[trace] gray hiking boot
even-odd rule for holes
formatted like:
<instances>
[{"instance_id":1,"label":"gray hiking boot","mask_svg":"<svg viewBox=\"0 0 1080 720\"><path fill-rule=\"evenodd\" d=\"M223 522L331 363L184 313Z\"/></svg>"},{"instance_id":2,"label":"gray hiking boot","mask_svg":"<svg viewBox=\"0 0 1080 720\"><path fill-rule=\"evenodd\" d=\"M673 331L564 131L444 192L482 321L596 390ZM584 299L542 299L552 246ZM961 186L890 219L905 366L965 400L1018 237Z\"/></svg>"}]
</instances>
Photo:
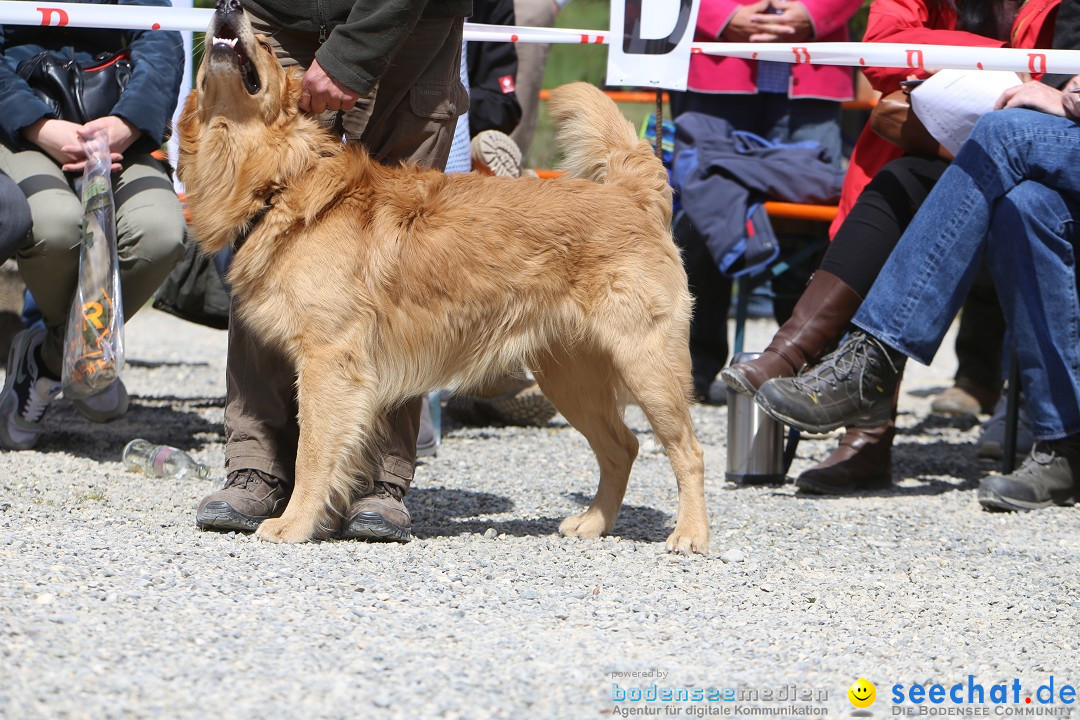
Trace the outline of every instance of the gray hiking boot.
<instances>
[{"instance_id":1,"label":"gray hiking boot","mask_svg":"<svg viewBox=\"0 0 1080 720\"><path fill-rule=\"evenodd\" d=\"M370 492L351 504L343 529L340 536L345 538L407 542L411 539L411 517L403 502L405 487L376 480Z\"/></svg>"},{"instance_id":2,"label":"gray hiking boot","mask_svg":"<svg viewBox=\"0 0 1080 720\"><path fill-rule=\"evenodd\" d=\"M906 356L886 346L875 338L861 331L856 331L836 350L822 358L819 363L795 377L773 379L763 384L755 397L756 403L771 416L784 423L808 432L827 432L842 426L857 427L879 427L890 421L893 414L893 399L899 384Z\"/></svg>"},{"instance_id":3,"label":"gray hiking boot","mask_svg":"<svg viewBox=\"0 0 1080 720\"><path fill-rule=\"evenodd\" d=\"M978 492L978 500L983 507L990 510L1020 511L1044 508L1052 505L1069 506L1075 504L1080 484L1080 435L1075 435L1059 440L1036 442L1030 454L1019 468L1009 475L993 475L982 479Z\"/></svg>"},{"instance_id":4,"label":"gray hiking boot","mask_svg":"<svg viewBox=\"0 0 1080 720\"><path fill-rule=\"evenodd\" d=\"M200 529L254 531L266 519L280 516L287 505L290 493L286 484L276 477L258 470L244 468L229 473L224 487L204 498L197 509L196 524Z\"/></svg>"}]
</instances>

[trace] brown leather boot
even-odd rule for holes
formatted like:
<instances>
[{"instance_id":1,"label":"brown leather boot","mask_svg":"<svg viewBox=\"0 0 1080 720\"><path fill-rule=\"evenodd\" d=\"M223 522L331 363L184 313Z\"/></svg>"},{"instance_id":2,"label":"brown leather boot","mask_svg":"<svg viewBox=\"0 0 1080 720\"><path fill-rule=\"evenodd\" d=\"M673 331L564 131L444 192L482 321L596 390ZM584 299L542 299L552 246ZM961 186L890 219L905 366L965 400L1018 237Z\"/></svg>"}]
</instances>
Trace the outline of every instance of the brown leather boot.
<instances>
[{"instance_id":1,"label":"brown leather boot","mask_svg":"<svg viewBox=\"0 0 1080 720\"><path fill-rule=\"evenodd\" d=\"M883 489L891 486L891 448L895 432L895 423L891 421L876 428L848 428L839 445L823 462L801 474L796 481L796 486L803 491L818 494L840 495L863 490Z\"/></svg>"},{"instance_id":2,"label":"brown leather boot","mask_svg":"<svg viewBox=\"0 0 1080 720\"><path fill-rule=\"evenodd\" d=\"M838 277L826 271L818 270L814 274L794 308L791 318L781 326L761 356L754 360L733 365L723 370L720 376L728 386L742 394L753 396L764 382L773 378L793 376L836 346L862 301L861 297Z\"/></svg>"}]
</instances>

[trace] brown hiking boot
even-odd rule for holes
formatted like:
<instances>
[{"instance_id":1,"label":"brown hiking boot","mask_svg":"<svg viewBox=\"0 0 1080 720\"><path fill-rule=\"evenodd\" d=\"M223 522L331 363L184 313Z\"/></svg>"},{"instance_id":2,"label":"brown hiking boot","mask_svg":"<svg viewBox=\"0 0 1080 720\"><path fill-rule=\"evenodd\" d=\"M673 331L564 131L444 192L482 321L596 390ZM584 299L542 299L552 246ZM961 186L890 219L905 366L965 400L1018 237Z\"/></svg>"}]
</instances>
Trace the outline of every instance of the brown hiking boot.
<instances>
[{"instance_id":1,"label":"brown hiking boot","mask_svg":"<svg viewBox=\"0 0 1080 720\"><path fill-rule=\"evenodd\" d=\"M935 414L945 415L974 416L980 414L991 414L1000 395L1000 390L988 389L961 378L956 381L955 385L934 398L931 405L931 411Z\"/></svg>"},{"instance_id":2,"label":"brown hiking boot","mask_svg":"<svg viewBox=\"0 0 1080 720\"><path fill-rule=\"evenodd\" d=\"M796 304L790 319L781 326L764 352L756 359L730 366L721 372L721 377L727 385L741 394L753 396L767 380L793 376L835 347L843 336L862 299L855 291L834 274L819 269L813 276Z\"/></svg>"},{"instance_id":3,"label":"brown hiking boot","mask_svg":"<svg viewBox=\"0 0 1080 720\"><path fill-rule=\"evenodd\" d=\"M287 505L290 493L286 484L276 477L258 470L245 468L229 472L224 488L205 497L199 505L196 515L196 524L200 529L254 531L266 519L280 516Z\"/></svg>"},{"instance_id":4,"label":"brown hiking boot","mask_svg":"<svg viewBox=\"0 0 1080 720\"><path fill-rule=\"evenodd\" d=\"M802 491L818 494L839 495L865 490L885 489L891 486L891 448L895 432L895 423L891 421L874 428L848 428L839 445L823 462L801 474L796 481L796 486Z\"/></svg>"},{"instance_id":5,"label":"brown hiking boot","mask_svg":"<svg viewBox=\"0 0 1080 720\"><path fill-rule=\"evenodd\" d=\"M407 489L401 486L381 481L375 481L370 492L351 504L344 527L340 536L344 538L405 542L411 541L411 517L402 500Z\"/></svg>"}]
</instances>

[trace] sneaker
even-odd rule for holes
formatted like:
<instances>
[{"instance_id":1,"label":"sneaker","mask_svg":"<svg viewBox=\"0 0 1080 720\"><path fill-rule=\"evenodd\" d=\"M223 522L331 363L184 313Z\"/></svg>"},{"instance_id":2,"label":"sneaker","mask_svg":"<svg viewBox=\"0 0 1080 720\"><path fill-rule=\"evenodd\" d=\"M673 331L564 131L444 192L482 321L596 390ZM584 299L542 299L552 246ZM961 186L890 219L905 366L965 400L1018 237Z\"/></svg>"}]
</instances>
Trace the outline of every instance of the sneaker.
<instances>
[{"instance_id":1,"label":"sneaker","mask_svg":"<svg viewBox=\"0 0 1080 720\"><path fill-rule=\"evenodd\" d=\"M796 428L810 432L827 432L842 426L857 427L876 427L884 425L892 419L894 398L907 357L864 332L856 331L836 350L822 358L820 362L794 377L772 379L763 384L755 397L756 403L772 417Z\"/></svg>"},{"instance_id":2,"label":"sneaker","mask_svg":"<svg viewBox=\"0 0 1080 720\"><path fill-rule=\"evenodd\" d=\"M497 130L486 130L477 134L471 141L471 149L473 169L485 174L503 177L520 177L521 173L522 154L520 149L510 136Z\"/></svg>"},{"instance_id":3,"label":"sneaker","mask_svg":"<svg viewBox=\"0 0 1080 720\"><path fill-rule=\"evenodd\" d=\"M445 409L448 415L464 425L479 426L494 424L528 427L543 427L556 415L557 410L533 379L507 376L498 382L493 390L487 390L479 395L453 395L448 399Z\"/></svg>"},{"instance_id":4,"label":"sneaker","mask_svg":"<svg viewBox=\"0 0 1080 720\"><path fill-rule=\"evenodd\" d=\"M101 423L123 415L127 412L129 405L129 396L125 386L120 378L117 378L99 393L85 398L73 400L73 405L78 412L91 421Z\"/></svg>"},{"instance_id":5,"label":"sneaker","mask_svg":"<svg viewBox=\"0 0 1080 720\"><path fill-rule=\"evenodd\" d=\"M0 445L9 450L27 450L33 447L43 431L41 420L50 403L60 393L62 386L59 379L47 377L38 364L38 350L46 338L47 333L44 328L32 328L19 332L13 339L6 368L6 377L3 389L0 393Z\"/></svg>"},{"instance_id":6,"label":"sneaker","mask_svg":"<svg viewBox=\"0 0 1080 720\"><path fill-rule=\"evenodd\" d=\"M1080 480L1080 435L1074 435L1063 439L1052 441L1038 441L1020 468L1008 475L993 475L981 480L978 492L978 502L985 508L991 510L1020 511L1044 508L1052 505L1067 506L1075 504Z\"/></svg>"},{"instance_id":7,"label":"sneaker","mask_svg":"<svg viewBox=\"0 0 1080 720\"><path fill-rule=\"evenodd\" d=\"M1007 398L1003 397L998 400L992 416L982 425L982 432L976 444L977 448L976 454L979 459L999 461L1003 459L1004 451L1004 439L1006 419ZM1018 456L1025 456L1030 452L1034 444L1030 421L1022 401L1018 410L1018 415L1016 443L1016 452Z\"/></svg>"},{"instance_id":8,"label":"sneaker","mask_svg":"<svg viewBox=\"0 0 1080 720\"><path fill-rule=\"evenodd\" d=\"M266 519L280 516L287 505L290 493L284 482L268 473L253 469L243 468L229 473L222 489L205 497L197 509L196 524L201 529L253 531Z\"/></svg>"},{"instance_id":9,"label":"sneaker","mask_svg":"<svg viewBox=\"0 0 1080 720\"><path fill-rule=\"evenodd\" d=\"M974 417L979 414L988 414L994 410L995 404L1000 396L1000 392L986 389L960 379L956 384L939 395L932 401L931 410L934 414L947 415L970 416Z\"/></svg>"},{"instance_id":10,"label":"sneaker","mask_svg":"<svg viewBox=\"0 0 1080 720\"><path fill-rule=\"evenodd\" d=\"M405 489L398 485L379 481L375 481L370 492L351 504L348 514L348 518L341 533L341 538L405 542L411 541L411 517L403 501Z\"/></svg>"}]
</instances>

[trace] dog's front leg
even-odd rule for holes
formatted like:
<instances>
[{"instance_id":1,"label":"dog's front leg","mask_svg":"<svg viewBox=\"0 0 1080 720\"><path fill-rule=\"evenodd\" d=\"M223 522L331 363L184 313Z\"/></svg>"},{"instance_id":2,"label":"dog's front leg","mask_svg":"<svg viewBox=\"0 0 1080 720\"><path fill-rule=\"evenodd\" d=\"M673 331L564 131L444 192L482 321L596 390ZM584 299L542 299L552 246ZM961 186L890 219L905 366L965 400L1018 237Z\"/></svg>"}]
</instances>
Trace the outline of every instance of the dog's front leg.
<instances>
[{"instance_id":1,"label":"dog's front leg","mask_svg":"<svg viewBox=\"0 0 1080 720\"><path fill-rule=\"evenodd\" d=\"M364 454L364 443L373 425L373 404L364 384L357 384L355 376L348 376L344 371L348 364L330 353L320 357L307 359L302 362L298 376L298 396L300 432L293 494L282 517L264 521L255 533L259 539L275 542L301 542L325 535L331 529L326 521L333 507L347 503L357 466Z\"/></svg>"}]
</instances>

